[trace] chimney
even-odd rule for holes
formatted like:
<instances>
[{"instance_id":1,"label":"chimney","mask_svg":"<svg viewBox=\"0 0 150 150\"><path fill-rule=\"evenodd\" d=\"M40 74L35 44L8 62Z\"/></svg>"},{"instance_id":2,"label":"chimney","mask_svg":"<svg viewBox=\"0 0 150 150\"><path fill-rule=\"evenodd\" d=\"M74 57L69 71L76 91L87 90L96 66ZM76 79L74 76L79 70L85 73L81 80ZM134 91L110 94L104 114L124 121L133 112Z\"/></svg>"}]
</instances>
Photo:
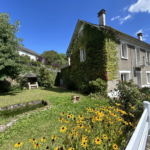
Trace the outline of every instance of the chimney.
<instances>
[{"instance_id":1,"label":"chimney","mask_svg":"<svg viewBox=\"0 0 150 150\"><path fill-rule=\"evenodd\" d=\"M142 41L142 33L138 33L137 35L139 40Z\"/></svg>"},{"instance_id":2,"label":"chimney","mask_svg":"<svg viewBox=\"0 0 150 150\"><path fill-rule=\"evenodd\" d=\"M105 26L106 23L105 18L105 13L106 15L105 11L106 12L103 8L98 14L99 20L99 25L104 26Z\"/></svg>"},{"instance_id":3,"label":"chimney","mask_svg":"<svg viewBox=\"0 0 150 150\"><path fill-rule=\"evenodd\" d=\"M68 57L68 64L70 67L70 57Z\"/></svg>"}]
</instances>

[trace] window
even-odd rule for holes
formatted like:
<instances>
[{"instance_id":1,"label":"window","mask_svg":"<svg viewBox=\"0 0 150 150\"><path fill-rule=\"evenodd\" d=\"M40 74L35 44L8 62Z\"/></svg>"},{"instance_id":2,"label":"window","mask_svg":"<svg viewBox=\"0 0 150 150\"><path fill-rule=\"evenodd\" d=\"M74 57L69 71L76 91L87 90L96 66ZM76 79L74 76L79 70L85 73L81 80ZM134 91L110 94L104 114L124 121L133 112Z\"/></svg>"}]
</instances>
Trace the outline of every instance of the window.
<instances>
[{"instance_id":1,"label":"window","mask_svg":"<svg viewBox=\"0 0 150 150\"><path fill-rule=\"evenodd\" d=\"M128 59L127 52L128 54L127 49L127 45L126 44L122 44L121 47L121 58L122 58Z\"/></svg>"},{"instance_id":2,"label":"window","mask_svg":"<svg viewBox=\"0 0 150 150\"><path fill-rule=\"evenodd\" d=\"M129 74L125 73L122 73L121 76L121 80L124 81L128 81L129 77L128 78Z\"/></svg>"},{"instance_id":3,"label":"window","mask_svg":"<svg viewBox=\"0 0 150 150\"><path fill-rule=\"evenodd\" d=\"M146 54L146 63L147 61L150 65L150 52L147 51Z\"/></svg>"},{"instance_id":4,"label":"window","mask_svg":"<svg viewBox=\"0 0 150 150\"><path fill-rule=\"evenodd\" d=\"M80 50L80 62L85 61L86 57L86 55L85 50Z\"/></svg>"},{"instance_id":5,"label":"window","mask_svg":"<svg viewBox=\"0 0 150 150\"><path fill-rule=\"evenodd\" d=\"M127 81L128 82L130 78L130 71L119 71L120 73L120 77L122 81Z\"/></svg>"},{"instance_id":6,"label":"window","mask_svg":"<svg viewBox=\"0 0 150 150\"><path fill-rule=\"evenodd\" d=\"M147 77L147 84L150 84L150 71L146 71Z\"/></svg>"}]
</instances>

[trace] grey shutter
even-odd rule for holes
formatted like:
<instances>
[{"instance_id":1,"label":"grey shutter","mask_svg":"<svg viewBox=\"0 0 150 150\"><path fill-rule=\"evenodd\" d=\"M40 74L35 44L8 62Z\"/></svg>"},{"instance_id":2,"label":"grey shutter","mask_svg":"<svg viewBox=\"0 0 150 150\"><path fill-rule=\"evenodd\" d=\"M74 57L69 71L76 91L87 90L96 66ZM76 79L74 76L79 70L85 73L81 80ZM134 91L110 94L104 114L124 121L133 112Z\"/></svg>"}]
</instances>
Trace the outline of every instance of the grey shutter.
<instances>
[{"instance_id":1,"label":"grey shutter","mask_svg":"<svg viewBox=\"0 0 150 150\"><path fill-rule=\"evenodd\" d=\"M123 44L122 49L122 56L126 58L126 46L127 45Z\"/></svg>"},{"instance_id":2,"label":"grey shutter","mask_svg":"<svg viewBox=\"0 0 150 150\"><path fill-rule=\"evenodd\" d=\"M82 50L80 48L80 63L82 60Z\"/></svg>"}]
</instances>

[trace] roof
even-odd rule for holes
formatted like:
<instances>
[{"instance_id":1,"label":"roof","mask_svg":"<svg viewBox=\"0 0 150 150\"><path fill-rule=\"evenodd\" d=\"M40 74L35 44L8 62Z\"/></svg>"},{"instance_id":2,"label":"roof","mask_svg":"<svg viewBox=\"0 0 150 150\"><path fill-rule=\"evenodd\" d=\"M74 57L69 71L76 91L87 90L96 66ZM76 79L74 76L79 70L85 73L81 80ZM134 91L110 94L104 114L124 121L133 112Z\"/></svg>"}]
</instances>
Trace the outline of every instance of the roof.
<instances>
[{"instance_id":1,"label":"roof","mask_svg":"<svg viewBox=\"0 0 150 150\"><path fill-rule=\"evenodd\" d=\"M22 76L22 77L27 78L37 78L37 75L33 74L35 73L29 72L31 73L27 73Z\"/></svg>"},{"instance_id":2,"label":"roof","mask_svg":"<svg viewBox=\"0 0 150 150\"><path fill-rule=\"evenodd\" d=\"M70 66L69 65L68 63L61 68L59 69L62 69Z\"/></svg>"},{"instance_id":3,"label":"roof","mask_svg":"<svg viewBox=\"0 0 150 150\"><path fill-rule=\"evenodd\" d=\"M143 41L141 41L138 39L125 33L111 27L107 25L103 26L96 24L95 24L82 20L79 19L77 23L72 37L69 45L66 53L71 52L71 44L74 43L74 38L75 40L76 35L78 35L78 31L80 27L81 24L84 23L91 25L98 28L110 28L125 36L127 36L127 37L132 39L138 42L140 44L144 44L147 48L148 46L150 50L150 44L147 43Z\"/></svg>"},{"instance_id":4,"label":"roof","mask_svg":"<svg viewBox=\"0 0 150 150\"><path fill-rule=\"evenodd\" d=\"M34 51L33 51L22 46L18 46L18 48L25 52L38 56L41 56L39 54Z\"/></svg>"}]
</instances>

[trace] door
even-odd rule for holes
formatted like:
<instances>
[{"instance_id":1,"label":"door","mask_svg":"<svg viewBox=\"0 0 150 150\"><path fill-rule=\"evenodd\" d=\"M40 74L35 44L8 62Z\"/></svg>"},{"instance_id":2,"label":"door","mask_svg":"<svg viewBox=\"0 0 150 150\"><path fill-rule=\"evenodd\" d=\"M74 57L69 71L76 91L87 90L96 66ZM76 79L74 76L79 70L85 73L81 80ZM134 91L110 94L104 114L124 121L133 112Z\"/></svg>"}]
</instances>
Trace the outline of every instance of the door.
<instances>
[{"instance_id":1,"label":"door","mask_svg":"<svg viewBox=\"0 0 150 150\"><path fill-rule=\"evenodd\" d=\"M137 78L137 84L141 89L141 73L140 72L136 72Z\"/></svg>"}]
</instances>

